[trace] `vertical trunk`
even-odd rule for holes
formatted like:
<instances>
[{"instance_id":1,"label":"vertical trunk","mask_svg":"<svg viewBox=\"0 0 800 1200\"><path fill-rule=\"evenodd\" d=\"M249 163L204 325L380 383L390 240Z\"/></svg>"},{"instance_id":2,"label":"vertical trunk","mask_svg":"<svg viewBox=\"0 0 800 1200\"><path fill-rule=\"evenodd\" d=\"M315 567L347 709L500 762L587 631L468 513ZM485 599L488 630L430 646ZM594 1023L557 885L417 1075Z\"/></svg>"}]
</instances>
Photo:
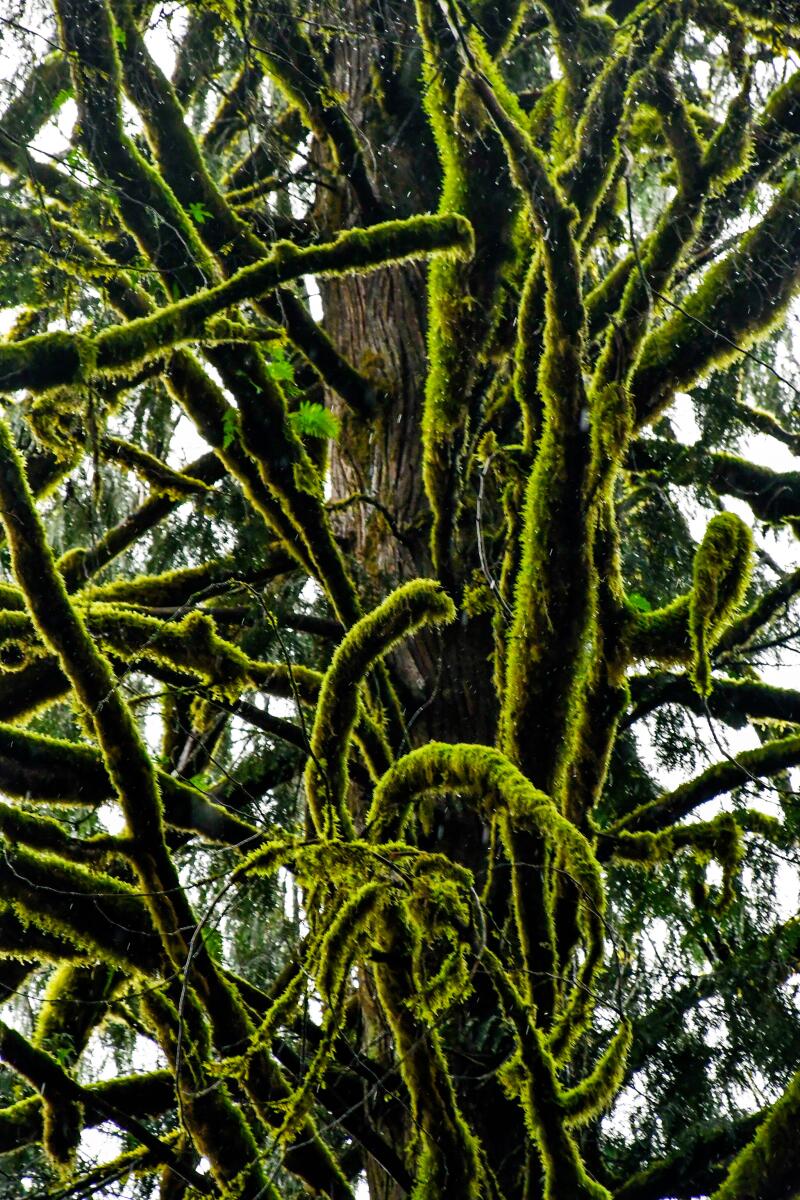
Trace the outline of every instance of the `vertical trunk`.
<instances>
[{"instance_id":1,"label":"vertical trunk","mask_svg":"<svg viewBox=\"0 0 800 1200\"><path fill-rule=\"evenodd\" d=\"M333 501L356 497L335 518L365 597L377 600L404 581L433 573L429 551L430 517L422 480L421 427L425 387L427 282L423 265L415 264L376 273L321 281L326 330L342 353L390 395L386 405L369 430L332 393L327 399L342 421L342 433L332 452L330 475ZM436 211L440 170L421 102L419 79L421 61L410 2L388 16L366 0L347 0L335 8L335 21L355 34L337 41L332 67L333 81L359 134L377 191L388 215L420 211ZM411 742L438 740L494 743L496 727L496 698L492 680L492 636L489 616L456 623L443 632L416 638L396 653L391 664L402 691ZM525 1196L526 1140L518 1108L507 1101L494 1079L477 1080L498 1062L500 1030L493 993L488 987L468 1025L457 1015L447 1038L461 1085L460 1103L487 1145L495 1147L491 1163L508 1198ZM440 806L430 833L431 845L476 870L484 862L487 831L471 812L463 810L457 801ZM324 231L363 221L352 195L323 191L318 198L317 217ZM391 1041L367 979L361 980L363 1036L373 1055L389 1052ZM401 1154L414 1136L409 1122L398 1118L398 1103L372 1103L372 1119ZM388 1181L383 1171L367 1162L370 1195L377 1200L399 1200L405 1194ZM471 561L460 562L462 582L479 563L476 546ZM381 89L381 63L387 66L385 81L392 80L391 91Z\"/></svg>"}]
</instances>

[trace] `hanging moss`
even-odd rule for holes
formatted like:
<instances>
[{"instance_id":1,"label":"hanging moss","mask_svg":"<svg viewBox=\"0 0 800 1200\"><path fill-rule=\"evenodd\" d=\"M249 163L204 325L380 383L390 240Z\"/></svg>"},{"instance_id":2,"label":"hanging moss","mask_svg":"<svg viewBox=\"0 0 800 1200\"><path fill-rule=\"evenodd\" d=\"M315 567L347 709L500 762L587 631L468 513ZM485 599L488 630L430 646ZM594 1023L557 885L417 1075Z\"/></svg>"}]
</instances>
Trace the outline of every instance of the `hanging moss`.
<instances>
[{"instance_id":1,"label":"hanging moss","mask_svg":"<svg viewBox=\"0 0 800 1200\"><path fill-rule=\"evenodd\" d=\"M698 692L705 697L711 688L709 652L712 646L742 603L749 579L752 551L752 537L748 528L740 518L731 513L723 513L713 518L696 553L693 574L693 587L689 603L689 625L693 654L692 677Z\"/></svg>"},{"instance_id":2,"label":"hanging moss","mask_svg":"<svg viewBox=\"0 0 800 1200\"><path fill-rule=\"evenodd\" d=\"M603 954L602 916L605 906L604 892L596 859L586 839L571 822L562 816L551 799L536 789L503 754L488 747L463 744L430 743L398 760L376 788L367 826L371 837L380 841L400 834L411 808L426 793L456 793L475 796L487 821L498 817L506 851L513 870L515 915L521 947L529 947L533 931L527 927L525 863L519 865L513 831L528 830L536 833L559 858L559 866L573 879L579 895L580 926L585 945L584 957L569 995L562 997L560 1011L549 1037L553 1051L558 1059L567 1055L592 1014L592 981L600 970Z\"/></svg>"},{"instance_id":3,"label":"hanging moss","mask_svg":"<svg viewBox=\"0 0 800 1200\"><path fill-rule=\"evenodd\" d=\"M633 1027L629 1020L623 1020L619 1028L592 1072L578 1084L564 1093L560 1100L567 1124L571 1126L580 1125L591 1121L611 1106L624 1081L627 1059L633 1036Z\"/></svg>"},{"instance_id":4,"label":"hanging moss","mask_svg":"<svg viewBox=\"0 0 800 1200\"><path fill-rule=\"evenodd\" d=\"M722 813L711 821L678 826L656 832L644 832L630 833L624 830L614 835L604 850L619 861L641 864L646 867L670 860L680 849L689 848L701 859L714 857L723 870L722 884L714 906L717 913L725 910L734 899L734 888L740 869L743 857L742 831L734 814Z\"/></svg>"}]
</instances>

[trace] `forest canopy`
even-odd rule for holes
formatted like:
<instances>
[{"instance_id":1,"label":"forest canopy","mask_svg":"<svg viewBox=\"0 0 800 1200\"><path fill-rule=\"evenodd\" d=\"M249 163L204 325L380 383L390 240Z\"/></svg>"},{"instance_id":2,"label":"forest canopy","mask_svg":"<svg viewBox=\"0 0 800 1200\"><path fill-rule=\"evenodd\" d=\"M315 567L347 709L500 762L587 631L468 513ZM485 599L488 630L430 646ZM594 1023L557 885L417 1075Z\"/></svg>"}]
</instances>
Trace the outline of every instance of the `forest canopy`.
<instances>
[{"instance_id":1,"label":"forest canopy","mask_svg":"<svg viewBox=\"0 0 800 1200\"><path fill-rule=\"evenodd\" d=\"M0 1196L376 1200L783 1200L800 1195L800 869L798 625L800 586L800 393L795 366L800 261L800 12L791 0L274 0L4 0L0 35Z\"/></svg>"}]
</instances>

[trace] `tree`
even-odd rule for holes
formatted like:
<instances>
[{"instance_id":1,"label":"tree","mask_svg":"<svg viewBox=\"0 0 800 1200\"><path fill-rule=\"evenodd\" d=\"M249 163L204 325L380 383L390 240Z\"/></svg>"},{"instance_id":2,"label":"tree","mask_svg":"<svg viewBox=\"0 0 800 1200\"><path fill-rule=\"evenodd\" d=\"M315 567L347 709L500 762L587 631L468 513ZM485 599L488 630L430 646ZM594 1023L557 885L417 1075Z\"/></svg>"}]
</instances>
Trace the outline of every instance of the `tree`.
<instances>
[{"instance_id":1,"label":"tree","mask_svg":"<svg viewBox=\"0 0 800 1200\"><path fill-rule=\"evenodd\" d=\"M786 323L800 280L800 20L785 0L616 0L592 9L575 0L209 2L173 8L136 0L24 0L2 26L17 66L0 120L2 303L16 318L0 347L0 513L5 538L0 596L0 951L7 1009L0 1033L5 1194L349 1198L364 1173L372 1197L776 1200L799 1194L800 1037L795 996L800 926L775 903L776 880L797 863L800 692L761 676L793 651L800 568L789 567L800 518L800 475L751 462L756 435L796 451L800 425ZM689 393L700 431L690 443L674 413ZM723 726L755 731L756 747L732 753ZM189 428L209 449L187 464L180 454ZM681 771L677 787L659 785L659 766ZM169 77L158 47L176 49Z\"/></svg>"}]
</instances>

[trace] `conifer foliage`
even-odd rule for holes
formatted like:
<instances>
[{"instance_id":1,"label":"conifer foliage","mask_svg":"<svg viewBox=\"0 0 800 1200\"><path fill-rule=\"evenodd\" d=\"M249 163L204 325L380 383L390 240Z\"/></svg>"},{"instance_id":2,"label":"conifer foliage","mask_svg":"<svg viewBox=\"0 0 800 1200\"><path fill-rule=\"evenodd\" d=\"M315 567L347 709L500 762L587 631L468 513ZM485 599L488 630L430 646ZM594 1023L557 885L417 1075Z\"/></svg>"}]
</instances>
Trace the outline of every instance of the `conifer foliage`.
<instances>
[{"instance_id":1,"label":"conifer foliage","mask_svg":"<svg viewBox=\"0 0 800 1200\"><path fill-rule=\"evenodd\" d=\"M784 671L796 648L800 473L763 464L800 452L800 406L792 372L793 299L800 288L800 18L791 0L414 0L7 0L0 21L7 72L0 123L0 1080L0 1195L88 1196L460 1200L777 1200L800 1194L800 924L793 911L800 819L791 769L800 765L800 694Z\"/></svg>"}]
</instances>

